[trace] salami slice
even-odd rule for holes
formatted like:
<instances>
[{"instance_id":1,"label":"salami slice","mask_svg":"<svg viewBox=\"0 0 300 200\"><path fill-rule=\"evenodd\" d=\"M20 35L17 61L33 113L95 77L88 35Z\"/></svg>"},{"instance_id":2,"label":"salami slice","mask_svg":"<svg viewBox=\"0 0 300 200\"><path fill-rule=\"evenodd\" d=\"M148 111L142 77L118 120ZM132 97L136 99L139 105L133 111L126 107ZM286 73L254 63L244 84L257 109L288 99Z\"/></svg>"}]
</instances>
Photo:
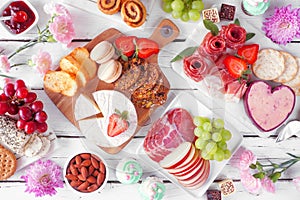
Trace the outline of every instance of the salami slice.
<instances>
[{"instance_id":1,"label":"salami slice","mask_svg":"<svg viewBox=\"0 0 300 200\"><path fill-rule=\"evenodd\" d=\"M207 73L207 69L208 65L202 56L197 54L192 54L194 55L184 58L184 71L186 75L195 81L198 82L202 80L204 80L203 79Z\"/></svg>"},{"instance_id":2,"label":"salami slice","mask_svg":"<svg viewBox=\"0 0 300 200\"><path fill-rule=\"evenodd\" d=\"M207 57L207 58L212 60L213 61L217 60L217 59L220 55L226 51L226 44L224 39L220 36L213 36L210 31L209 33L207 33L198 49L199 54L200 54Z\"/></svg>"}]
</instances>

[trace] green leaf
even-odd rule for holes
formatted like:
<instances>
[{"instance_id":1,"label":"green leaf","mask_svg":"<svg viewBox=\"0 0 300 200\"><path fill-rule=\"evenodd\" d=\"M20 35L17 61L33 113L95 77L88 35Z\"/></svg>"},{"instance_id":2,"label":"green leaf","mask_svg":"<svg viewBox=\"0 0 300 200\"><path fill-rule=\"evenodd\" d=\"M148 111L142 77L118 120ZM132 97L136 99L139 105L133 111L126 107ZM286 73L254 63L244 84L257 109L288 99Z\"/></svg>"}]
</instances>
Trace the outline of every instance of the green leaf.
<instances>
[{"instance_id":1,"label":"green leaf","mask_svg":"<svg viewBox=\"0 0 300 200\"><path fill-rule=\"evenodd\" d=\"M234 24L238 25L239 27L240 25L240 21L237 19L235 19Z\"/></svg>"},{"instance_id":2,"label":"green leaf","mask_svg":"<svg viewBox=\"0 0 300 200\"><path fill-rule=\"evenodd\" d=\"M185 57L192 55L198 47L189 47L187 48L182 51L170 61L171 63L182 59Z\"/></svg>"},{"instance_id":3,"label":"green leaf","mask_svg":"<svg viewBox=\"0 0 300 200\"><path fill-rule=\"evenodd\" d=\"M255 33L247 33L246 36L246 41L247 41L254 37L255 35Z\"/></svg>"},{"instance_id":4,"label":"green leaf","mask_svg":"<svg viewBox=\"0 0 300 200\"><path fill-rule=\"evenodd\" d=\"M213 33L211 34L215 36L218 35L219 31L219 28L211 21L206 19L204 20L203 21L204 25L206 29L210 30L210 32Z\"/></svg>"},{"instance_id":5,"label":"green leaf","mask_svg":"<svg viewBox=\"0 0 300 200\"><path fill-rule=\"evenodd\" d=\"M122 54L121 57L122 60L124 61L128 61L128 57L126 55Z\"/></svg>"}]
</instances>

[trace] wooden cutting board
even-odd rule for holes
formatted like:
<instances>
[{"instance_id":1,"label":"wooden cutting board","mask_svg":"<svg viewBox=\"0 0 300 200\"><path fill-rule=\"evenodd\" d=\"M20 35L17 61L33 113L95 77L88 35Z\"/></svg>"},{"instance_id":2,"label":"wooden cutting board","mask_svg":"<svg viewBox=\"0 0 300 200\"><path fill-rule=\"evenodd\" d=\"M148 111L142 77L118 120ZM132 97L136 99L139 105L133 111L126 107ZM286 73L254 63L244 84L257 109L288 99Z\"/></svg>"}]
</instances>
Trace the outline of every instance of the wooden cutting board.
<instances>
[{"instance_id":1,"label":"wooden cutting board","mask_svg":"<svg viewBox=\"0 0 300 200\"><path fill-rule=\"evenodd\" d=\"M74 116L74 107L76 100L81 93L92 96L91 94L96 91L101 90L113 90L115 85L106 83L100 80L96 77L91 80L83 87L79 88L77 92L74 96L70 97L57 93L51 91L45 88L45 92L58 108L67 118L73 124L80 130L77 122ZM163 19L160 23L155 29L149 39L156 41L159 45L160 49L175 39L179 34L179 29L174 23L167 19ZM109 41L113 43L116 38L120 37L123 33L117 29L111 28L101 33L88 43L84 46L89 52L100 42L105 40ZM158 106L154 106L148 109L142 108L135 106L137 112L138 120L138 125L137 129L135 133L137 133L139 130L145 123ZM161 70L158 64L158 56L157 54L150 57L146 60L158 69L161 75L163 82L162 84L166 87L166 93L170 92L169 91L170 85L167 79ZM121 150L129 143L132 138L121 145L117 147L108 148L106 147L101 147L105 152L113 154L117 153Z\"/></svg>"}]
</instances>

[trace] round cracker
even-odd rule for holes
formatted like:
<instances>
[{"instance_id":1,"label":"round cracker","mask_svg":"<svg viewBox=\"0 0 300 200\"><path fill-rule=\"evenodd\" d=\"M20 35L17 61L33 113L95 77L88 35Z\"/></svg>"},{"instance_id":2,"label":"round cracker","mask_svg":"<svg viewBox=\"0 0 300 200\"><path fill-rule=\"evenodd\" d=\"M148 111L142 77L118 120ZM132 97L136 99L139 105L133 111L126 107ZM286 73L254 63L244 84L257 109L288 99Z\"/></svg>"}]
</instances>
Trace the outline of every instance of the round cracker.
<instances>
[{"instance_id":1,"label":"round cracker","mask_svg":"<svg viewBox=\"0 0 300 200\"><path fill-rule=\"evenodd\" d=\"M298 71L298 67L296 59L289 53L280 51L282 52L279 52L283 55L284 59L285 70L284 71L279 77L273 80L273 81L283 83L287 82L293 79L296 75Z\"/></svg>"},{"instance_id":2,"label":"round cracker","mask_svg":"<svg viewBox=\"0 0 300 200\"><path fill-rule=\"evenodd\" d=\"M15 173L17 166L17 161L15 155L10 151L4 147L0 145L0 180L5 180L10 177Z\"/></svg>"},{"instance_id":3,"label":"round cracker","mask_svg":"<svg viewBox=\"0 0 300 200\"><path fill-rule=\"evenodd\" d=\"M257 60L252 66L252 70L256 77L257 77L263 80L273 80L279 77L284 71L285 70L284 59L283 55L280 52L273 49L263 49L259 51Z\"/></svg>"},{"instance_id":4,"label":"round cracker","mask_svg":"<svg viewBox=\"0 0 300 200\"><path fill-rule=\"evenodd\" d=\"M298 67L298 69L297 73L293 79L289 81L284 83L284 84L289 86L292 87L299 87L300 85L300 58L296 57L295 59Z\"/></svg>"}]
</instances>

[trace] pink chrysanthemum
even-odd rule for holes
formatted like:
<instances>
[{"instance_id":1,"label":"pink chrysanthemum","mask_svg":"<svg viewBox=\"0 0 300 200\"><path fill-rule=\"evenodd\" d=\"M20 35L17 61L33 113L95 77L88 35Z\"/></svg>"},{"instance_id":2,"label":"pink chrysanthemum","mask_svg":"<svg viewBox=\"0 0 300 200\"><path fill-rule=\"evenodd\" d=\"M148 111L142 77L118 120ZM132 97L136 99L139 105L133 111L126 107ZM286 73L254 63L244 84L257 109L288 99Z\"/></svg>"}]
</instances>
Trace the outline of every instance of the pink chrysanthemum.
<instances>
[{"instance_id":1,"label":"pink chrysanthemum","mask_svg":"<svg viewBox=\"0 0 300 200\"><path fill-rule=\"evenodd\" d=\"M22 178L26 181L26 185L27 187L25 191L25 192L34 193L36 197L39 197L47 195L53 196L52 195L56 194L56 192L55 188L59 187L61 188L63 187L63 183L61 175L61 167L56 164L50 160L48 160L44 162L41 160L39 160L34 163L27 169L26 170L26 175L21 177Z\"/></svg>"},{"instance_id":2,"label":"pink chrysanthemum","mask_svg":"<svg viewBox=\"0 0 300 200\"><path fill-rule=\"evenodd\" d=\"M294 37L300 37L300 10L299 8L295 9L292 9L290 4L289 6L278 8L276 7L274 11L274 15L270 18L266 18L264 23L262 24L264 25L262 29L265 31L267 37L268 37L274 42L278 44L282 44L285 45L289 42L293 40Z\"/></svg>"}]
</instances>

